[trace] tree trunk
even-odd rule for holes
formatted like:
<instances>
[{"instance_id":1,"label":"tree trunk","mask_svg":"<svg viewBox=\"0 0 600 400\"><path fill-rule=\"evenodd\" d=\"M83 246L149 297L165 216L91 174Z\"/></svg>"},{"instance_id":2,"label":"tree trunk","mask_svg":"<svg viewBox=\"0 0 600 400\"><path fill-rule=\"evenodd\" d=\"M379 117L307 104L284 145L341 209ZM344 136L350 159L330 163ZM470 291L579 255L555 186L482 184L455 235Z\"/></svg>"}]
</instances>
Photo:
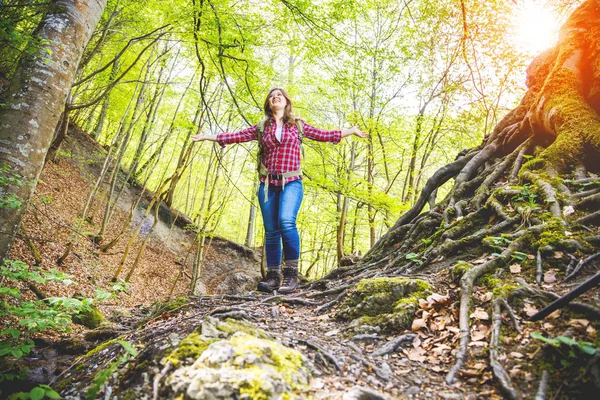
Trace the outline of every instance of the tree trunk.
<instances>
[{"instance_id":1,"label":"tree trunk","mask_svg":"<svg viewBox=\"0 0 600 400\"><path fill-rule=\"evenodd\" d=\"M7 104L0 109L0 162L12 172L21 176L23 181L22 185L3 185L0 192L2 197L15 196L21 201L21 205L14 208L0 208L0 258L4 258L11 246L29 200L33 194L47 152L62 111L84 48L88 41L106 5L107 0L73 1L57 0L52 2L47 13L37 28L35 34L48 43L32 54L25 54L4 96Z\"/></svg>"}]
</instances>

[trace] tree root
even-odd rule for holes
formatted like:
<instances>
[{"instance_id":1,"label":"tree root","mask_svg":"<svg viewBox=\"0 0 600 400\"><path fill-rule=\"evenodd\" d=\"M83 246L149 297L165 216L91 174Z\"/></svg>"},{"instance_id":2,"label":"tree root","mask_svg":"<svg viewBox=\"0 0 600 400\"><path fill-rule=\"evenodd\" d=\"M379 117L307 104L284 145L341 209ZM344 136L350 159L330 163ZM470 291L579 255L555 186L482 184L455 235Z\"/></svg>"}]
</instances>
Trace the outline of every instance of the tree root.
<instances>
[{"instance_id":1,"label":"tree root","mask_svg":"<svg viewBox=\"0 0 600 400\"><path fill-rule=\"evenodd\" d=\"M543 273L542 258L541 252L538 248L536 258L536 283L540 286L541 286Z\"/></svg>"},{"instance_id":2,"label":"tree root","mask_svg":"<svg viewBox=\"0 0 600 400\"><path fill-rule=\"evenodd\" d=\"M589 214L588 214L576 220L575 223L583 225L595 222L596 221L600 221L600 210L599 210Z\"/></svg>"},{"instance_id":3,"label":"tree root","mask_svg":"<svg viewBox=\"0 0 600 400\"><path fill-rule=\"evenodd\" d=\"M345 298L347 294L347 290L344 290L343 292L339 294L336 298L329 302L324 304L319 307L315 309L315 314L318 315L328 310Z\"/></svg>"},{"instance_id":4,"label":"tree root","mask_svg":"<svg viewBox=\"0 0 600 400\"><path fill-rule=\"evenodd\" d=\"M554 217L562 219L562 215L559 202L558 202L556 194L556 190L552 186L552 185L544 180L536 174L530 171L524 171L521 175L522 178L528 180L533 183L536 184L541 191L541 194L544 201L548 206L550 211Z\"/></svg>"},{"instance_id":5,"label":"tree root","mask_svg":"<svg viewBox=\"0 0 600 400\"><path fill-rule=\"evenodd\" d=\"M538 390L535 397L535 400L545 400L546 398L546 393L548 385L549 378L549 374L547 370L543 370L539 385Z\"/></svg>"},{"instance_id":6,"label":"tree root","mask_svg":"<svg viewBox=\"0 0 600 400\"><path fill-rule=\"evenodd\" d=\"M341 365L337 359L330 353L320 346L316 344L311 341L298 338L292 338L297 342L304 345L317 351L324 356L326 360L327 360L334 366L337 371L341 374L343 370Z\"/></svg>"},{"instance_id":7,"label":"tree root","mask_svg":"<svg viewBox=\"0 0 600 400\"><path fill-rule=\"evenodd\" d=\"M172 365L171 361L168 361L166 365L164 367L160 372L160 373L155 376L153 383L153 400L158 400L159 398L159 392L160 382L171 369Z\"/></svg>"},{"instance_id":8,"label":"tree root","mask_svg":"<svg viewBox=\"0 0 600 400\"><path fill-rule=\"evenodd\" d=\"M493 300L492 311L492 331L489 345L490 363L493 374L506 398L515 399L520 398L519 394L513 386L510 377L498 359L500 331L502 320L500 297Z\"/></svg>"},{"instance_id":9,"label":"tree root","mask_svg":"<svg viewBox=\"0 0 600 400\"><path fill-rule=\"evenodd\" d=\"M460 287L461 291L459 317L460 341L455 363L446 376L446 384L453 384L456 375L461 369L466 360L467 354L467 349L470 339L469 308L474 282L481 276L499 267L510 260L511 255L525 244L527 237L526 233L539 233L546 225L541 225L533 226L514 235L519 238L512 242L499 256L480 265L469 269L462 277L460 281Z\"/></svg>"},{"instance_id":10,"label":"tree root","mask_svg":"<svg viewBox=\"0 0 600 400\"><path fill-rule=\"evenodd\" d=\"M363 353L357 345L352 342L348 342L347 345L356 353L351 355L351 357L365 365L368 368L375 372L376 375L382 380L386 382L390 381L389 373L384 372L373 363L364 358Z\"/></svg>"},{"instance_id":11,"label":"tree root","mask_svg":"<svg viewBox=\"0 0 600 400\"><path fill-rule=\"evenodd\" d=\"M566 282L574 278L583 267L588 263L593 260L597 257L600 256L600 252L594 254L579 261L579 262L576 266L573 271L564 278L563 282Z\"/></svg>"},{"instance_id":12,"label":"tree root","mask_svg":"<svg viewBox=\"0 0 600 400\"><path fill-rule=\"evenodd\" d=\"M412 343L417 336L414 334L404 334L393 339L371 353L371 357L376 357L381 356L395 352L402 348L404 344Z\"/></svg>"}]
</instances>

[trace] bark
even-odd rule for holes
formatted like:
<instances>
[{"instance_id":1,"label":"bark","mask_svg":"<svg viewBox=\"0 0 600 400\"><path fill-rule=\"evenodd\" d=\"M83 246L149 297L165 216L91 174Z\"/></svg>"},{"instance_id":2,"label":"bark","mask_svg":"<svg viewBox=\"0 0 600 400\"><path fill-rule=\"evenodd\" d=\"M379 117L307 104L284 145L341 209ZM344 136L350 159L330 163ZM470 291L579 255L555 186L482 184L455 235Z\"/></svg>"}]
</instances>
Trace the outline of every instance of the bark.
<instances>
[{"instance_id":1,"label":"bark","mask_svg":"<svg viewBox=\"0 0 600 400\"><path fill-rule=\"evenodd\" d=\"M106 5L107 0L73 1L57 0L52 2L47 13L37 28L35 33L48 42L32 55L24 55L8 89L4 94L6 106L0 109L0 163L7 166L13 172L20 175L26 185L2 186L0 196L14 195L22 200L21 206L14 208L1 208L0 216L0 257L4 258L11 246L29 200L32 196L57 124L59 120L85 46L89 40Z\"/></svg>"}]
</instances>

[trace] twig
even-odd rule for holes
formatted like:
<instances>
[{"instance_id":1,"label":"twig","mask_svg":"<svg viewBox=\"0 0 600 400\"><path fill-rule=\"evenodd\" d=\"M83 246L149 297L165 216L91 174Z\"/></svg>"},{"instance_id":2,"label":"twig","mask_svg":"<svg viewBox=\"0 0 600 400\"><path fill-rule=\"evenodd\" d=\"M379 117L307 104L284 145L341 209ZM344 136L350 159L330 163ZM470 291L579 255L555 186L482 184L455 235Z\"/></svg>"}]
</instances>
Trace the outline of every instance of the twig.
<instances>
[{"instance_id":1,"label":"twig","mask_svg":"<svg viewBox=\"0 0 600 400\"><path fill-rule=\"evenodd\" d=\"M355 335L350 338L350 340L355 341L379 341L384 339L380 337L375 334L358 334L360 335Z\"/></svg>"},{"instance_id":2,"label":"twig","mask_svg":"<svg viewBox=\"0 0 600 400\"><path fill-rule=\"evenodd\" d=\"M385 382L389 382L390 379L389 374L385 373L373 363L364 358L361 349L357 345L352 342L348 342L348 346L356 353L351 355L351 357L358 361L362 362L363 364L374 371L377 376Z\"/></svg>"},{"instance_id":3,"label":"twig","mask_svg":"<svg viewBox=\"0 0 600 400\"><path fill-rule=\"evenodd\" d=\"M370 356L376 357L381 356L397 351L406 343L412 343L416 336L417 335L410 333L412 334L405 334L398 337L388 342L381 347L374 351Z\"/></svg>"},{"instance_id":4,"label":"twig","mask_svg":"<svg viewBox=\"0 0 600 400\"><path fill-rule=\"evenodd\" d=\"M172 368L172 364L169 360L165 366L155 378L153 382L153 400L158 400L159 392L158 394L160 382L164 377L170 370Z\"/></svg>"},{"instance_id":5,"label":"twig","mask_svg":"<svg viewBox=\"0 0 600 400\"><path fill-rule=\"evenodd\" d=\"M339 373L342 373L342 368L340 364L335 357L320 346L308 340L301 339L297 338L294 338L297 342L305 345L317 351L323 355L329 362L331 362Z\"/></svg>"},{"instance_id":6,"label":"twig","mask_svg":"<svg viewBox=\"0 0 600 400\"><path fill-rule=\"evenodd\" d=\"M522 330L518 321L518 319L514 311L505 298L498 298L498 299L502 304L505 309L508 313L511 319L516 330L520 333L522 333Z\"/></svg>"},{"instance_id":7,"label":"twig","mask_svg":"<svg viewBox=\"0 0 600 400\"><path fill-rule=\"evenodd\" d=\"M319 314L323 312L328 310L340 301L346 296L347 292L345 291L341 293L336 297L336 298L329 302L324 304L319 307L315 309L315 314Z\"/></svg>"},{"instance_id":8,"label":"twig","mask_svg":"<svg viewBox=\"0 0 600 400\"><path fill-rule=\"evenodd\" d=\"M560 308L568 304L572 300L584 293L595 286L600 283L600 272L599 272L569 292L565 295L559 298L535 314L530 318L530 321L536 321L544 318L555 310Z\"/></svg>"},{"instance_id":9,"label":"twig","mask_svg":"<svg viewBox=\"0 0 600 400\"><path fill-rule=\"evenodd\" d=\"M542 278L543 275L542 258L541 252L538 248L536 258L537 264L536 279L536 283L540 286L541 286Z\"/></svg>"},{"instance_id":10,"label":"twig","mask_svg":"<svg viewBox=\"0 0 600 400\"><path fill-rule=\"evenodd\" d=\"M321 297L327 296L332 294L336 294L347 289L351 287L353 285L347 284L349 285L345 285L335 288L324 291L306 295L306 297L312 298Z\"/></svg>"},{"instance_id":11,"label":"twig","mask_svg":"<svg viewBox=\"0 0 600 400\"><path fill-rule=\"evenodd\" d=\"M573 268L576 264L578 260L577 259L576 257L571 254L568 254L571 260L568 265L565 272L565 276L568 276L571 272Z\"/></svg>"},{"instance_id":12,"label":"twig","mask_svg":"<svg viewBox=\"0 0 600 400\"><path fill-rule=\"evenodd\" d=\"M546 396L546 391L548 386L549 374L547 370L543 370L542 376L540 382L537 393L536 392L535 400L545 400Z\"/></svg>"},{"instance_id":13,"label":"twig","mask_svg":"<svg viewBox=\"0 0 600 400\"><path fill-rule=\"evenodd\" d=\"M572 273L566 276L563 282L566 282L575 277L578 272L588 263L593 260L597 257L600 256L600 252L597 253L592 255L579 261L579 262L575 268Z\"/></svg>"}]
</instances>

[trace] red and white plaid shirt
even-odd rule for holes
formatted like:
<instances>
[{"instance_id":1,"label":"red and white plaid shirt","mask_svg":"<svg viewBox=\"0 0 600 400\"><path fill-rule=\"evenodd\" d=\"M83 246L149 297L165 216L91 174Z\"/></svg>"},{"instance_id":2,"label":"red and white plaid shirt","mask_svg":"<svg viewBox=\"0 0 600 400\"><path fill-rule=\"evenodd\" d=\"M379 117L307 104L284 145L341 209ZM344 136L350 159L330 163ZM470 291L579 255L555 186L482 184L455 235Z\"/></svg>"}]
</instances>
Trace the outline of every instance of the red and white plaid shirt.
<instances>
[{"instance_id":1,"label":"red and white plaid shirt","mask_svg":"<svg viewBox=\"0 0 600 400\"><path fill-rule=\"evenodd\" d=\"M266 123L262 136L263 156L263 163L270 174L281 174L293 171L300 170L300 143L297 124L284 125L282 129L281 142L278 141L275 136L276 128L275 118L271 118L270 122ZM325 131L314 127L301 120L304 130L304 138L310 139L323 142L330 142L336 144L340 142L342 134L340 130ZM248 128L238 132L228 133L221 133L217 135L217 141L223 147L227 144L246 142L257 139L257 125ZM288 177L285 183L301 179L301 175L297 177ZM270 182L275 185L281 186L282 182L271 178ZM265 178L261 176L261 181L264 182Z\"/></svg>"}]
</instances>

